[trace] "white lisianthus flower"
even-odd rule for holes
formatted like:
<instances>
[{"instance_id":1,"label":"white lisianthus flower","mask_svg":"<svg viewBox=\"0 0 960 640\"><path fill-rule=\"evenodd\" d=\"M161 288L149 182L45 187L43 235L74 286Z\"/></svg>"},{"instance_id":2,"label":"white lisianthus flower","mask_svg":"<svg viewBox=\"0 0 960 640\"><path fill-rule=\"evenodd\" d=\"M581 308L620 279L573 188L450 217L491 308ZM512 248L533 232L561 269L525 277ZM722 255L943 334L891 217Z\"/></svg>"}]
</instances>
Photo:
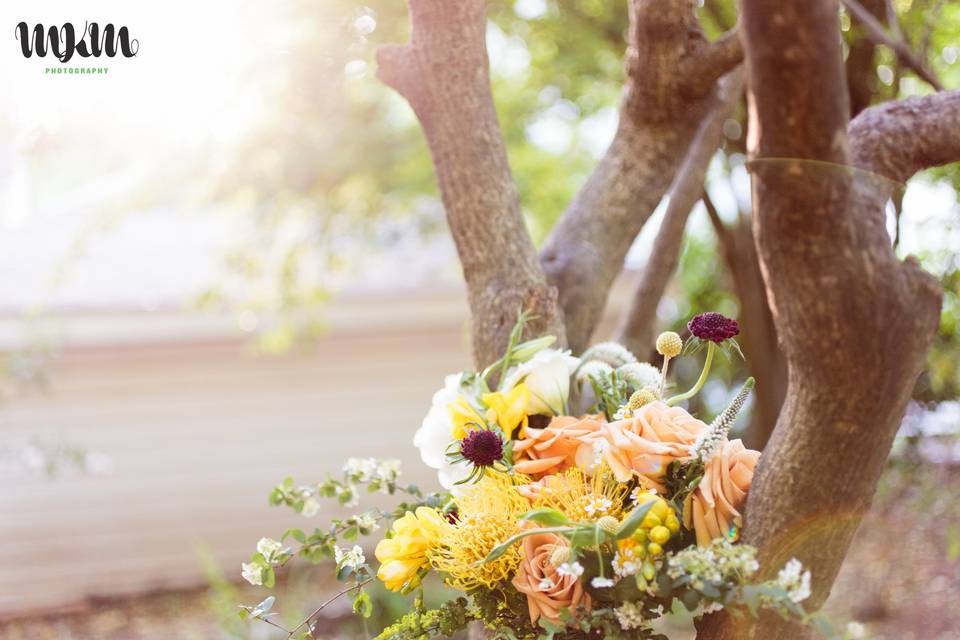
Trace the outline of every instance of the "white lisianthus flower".
<instances>
[{"instance_id":1,"label":"white lisianthus flower","mask_svg":"<svg viewBox=\"0 0 960 640\"><path fill-rule=\"evenodd\" d=\"M446 454L449 447L454 441L453 431L454 427L448 406L455 402L461 394L461 385L462 373L446 376L444 387L434 394L431 407L414 436L413 443L419 449L421 458L426 465L437 470L440 483L445 489L453 491L455 483L468 477L471 471L465 463L451 464Z\"/></svg>"},{"instance_id":2,"label":"white lisianthus flower","mask_svg":"<svg viewBox=\"0 0 960 640\"><path fill-rule=\"evenodd\" d=\"M591 584L595 589L604 588L608 588L613 587L615 583L613 579L597 576L592 579Z\"/></svg>"},{"instance_id":3,"label":"white lisianthus flower","mask_svg":"<svg viewBox=\"0 0 960 640\"><path fill-rule=\"evenodd\" d=\"M501 386L505 390L511 389L521 382L525 383L530 393L530 399L525 409L527 415L558 415L563 413L569 396L570 377L580 364L580 360L571 355L569 351L560 351L553 349L543 349L528 361L509 369Z\"/></svg>"},{"instance_id":4,"label":"white lisianthus flower","mask_svg":"<svg viewBox=\"0 0 960 640\"><path fill-rule=\"evenodd\" d=\"M262 586L263 582L263 574L262 567L256 564L250 563L242 563L241 567L242 569L242 576L249 584L256 586Z\"/></svg>"}]
</instances>

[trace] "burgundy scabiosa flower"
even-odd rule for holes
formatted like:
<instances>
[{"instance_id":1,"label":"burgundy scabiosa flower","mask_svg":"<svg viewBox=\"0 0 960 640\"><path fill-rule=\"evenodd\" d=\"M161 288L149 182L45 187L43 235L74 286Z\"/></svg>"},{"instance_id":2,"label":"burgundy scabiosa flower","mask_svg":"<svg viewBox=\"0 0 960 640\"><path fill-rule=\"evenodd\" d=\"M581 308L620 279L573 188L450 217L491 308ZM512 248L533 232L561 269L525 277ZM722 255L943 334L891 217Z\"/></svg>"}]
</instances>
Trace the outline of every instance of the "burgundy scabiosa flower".
<instances>
[{"instance_id":1,"label":"burgundy scabiosa flower","mask_svg":"<svg viewBox=\"0 0 960 640\"><path fill-rule=\"evenodd\" d=\"M716 312L707 312L696 316L689 321L687 326L692 335L700 339L719 343L736 336L739 332L739 327L737 321L726 317Z\"/></svg>"},{"instance_id":2,"label":"burgundy scabiosa flower","mask_svg":"<svg viewBox=\"0 0 960 640\"><path fill-rule=\"evenodd\" d=\"M461 453L463 457L478 467L486 467L491 466L503 457L503 443L499 435L491 431L481 429L470 432L461 442Z\"/></svg>"}]
</instances>

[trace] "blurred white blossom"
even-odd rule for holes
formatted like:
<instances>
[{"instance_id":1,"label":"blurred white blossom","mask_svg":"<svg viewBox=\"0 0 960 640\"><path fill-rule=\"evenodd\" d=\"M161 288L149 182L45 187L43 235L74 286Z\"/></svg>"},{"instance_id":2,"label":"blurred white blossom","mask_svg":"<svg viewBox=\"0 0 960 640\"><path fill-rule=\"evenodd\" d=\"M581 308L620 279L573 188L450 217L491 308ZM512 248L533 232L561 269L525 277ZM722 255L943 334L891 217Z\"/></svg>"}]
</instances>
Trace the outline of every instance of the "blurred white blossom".
<instances>
[{"instance_id":1,"label":"blurred white blossom","mask_svg":"<svg viewBox=\"0 0 960 640\"><path fill-rule=\"evenodd\" d=\"M263 582L263 568L259 565L251 563L242 563L241 567L242 569L241 575L249 584L256 586L262 586Z\"/></svg>"}]
</instances>

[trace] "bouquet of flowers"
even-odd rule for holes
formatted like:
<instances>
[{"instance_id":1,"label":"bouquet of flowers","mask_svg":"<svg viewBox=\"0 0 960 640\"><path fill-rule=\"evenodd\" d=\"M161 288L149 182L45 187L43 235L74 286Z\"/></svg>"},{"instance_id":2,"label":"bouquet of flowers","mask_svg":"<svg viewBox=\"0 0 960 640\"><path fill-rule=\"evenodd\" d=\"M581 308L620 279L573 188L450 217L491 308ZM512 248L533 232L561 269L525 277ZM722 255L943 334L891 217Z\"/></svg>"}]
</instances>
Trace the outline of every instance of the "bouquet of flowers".
<instances>
[{"instance_id":1,"label":"bouquet of flowers","mask_svg":"<svg viewBox=\"0 0 960 640\"><path fill-rule=\"evenodd\" d=\"M493 638L662 638L648 624L679 603L698 614L724 608L739 616L766 607L817 625L830 636L828 626L806 614L800 603L810 595L810 575L793 559L770 581L751 580L758 569L755 549L738 543L743 508L760 453L727 436L755 382L749 378L727 407L708 424L679 406L702 389L717 352L738 353L738 323L715 312L693 317L686 345L677 333L665 332L655 341L663 366L641 362L620 344L608 342L591 347L578 357L552 347L552 336L521 341L526 318L521 314L503 357L482 371L449 375L413 439L424 463L436 470L443 491L428 494L399 482L398 462L351 458L341 477L313 485L297 485L289 478L273 490L270 501L312 516L325 496L348 506L356 505L361 487L405 498L391 511L372 509L310 533L289 529L279 541L264 538L242 573L249 582L272 586L275 570L296 555L314 561L331 558L357 613L369 616L373 604L365 586L378 579L390 590L414 597L412 610L378 637L395 640L452 635L474 620L487 627ZM706 352L701 376L689 391L668 395L668 367L674 358ZM462 595L432 610L423 605L422 582L431 573ZM370 565L359 544L347 549L340 542L375 533L382 526L388 530L375 547L376 568ZM241 613L272 623L272 597ZM318 610L288 634L310 638Z\"/></svg>"}]
</instances>

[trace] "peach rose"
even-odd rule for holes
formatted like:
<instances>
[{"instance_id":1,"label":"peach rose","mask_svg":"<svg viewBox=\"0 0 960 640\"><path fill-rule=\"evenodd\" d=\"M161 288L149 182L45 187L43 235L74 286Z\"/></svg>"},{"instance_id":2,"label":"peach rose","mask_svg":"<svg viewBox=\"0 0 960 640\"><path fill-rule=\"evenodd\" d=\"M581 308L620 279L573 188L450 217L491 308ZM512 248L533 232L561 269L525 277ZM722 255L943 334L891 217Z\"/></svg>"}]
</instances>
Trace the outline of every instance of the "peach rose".
<instances>
[{"instance_id":1,"label":"peach rose","mask_svg":"<svg viewBox=\"0 0 960 640\"><path fill-rule=\"evenodd\" d=\"M569 480L565 479L564 474L554 474L545 476L538 480L525 484L517 485L516 490L533 503L545 495L560 493L564 492L568 487Z\"/></svg>"},{"instance_id":2,"label":"peach rose","mask_svg":"<svg viewBox=\"0 0 960 640\"><path fill-rule=\"evenodd\" d=\"M514 443L515 462L514 467L517 472L537 478L564 471L575 464L576 452L581 443L580 438L599 429L601 425L600 416L586 416L580 419L569 416L560 416L552 419L548 426L542 429L526 427L522 438Z\"/></svg>"},{"instance_id":3,"label":"peach rose","mask_svg":"<svg viewBox=\"0 0 960 640\"><path fill-rule=\"evenodd\" d=\"M552 622L559 622L559 609L568 608L575 616L578 606L583 605L588 611L591 606L590 596L584 591L579 577L568 575L560 576L551 561L551 557L555 549L569 547L567 540L553 533L533 534L523 539L521 561L517 572L512 581L513 586L521 593L526 594L531 622L535 624L541 616Z\"/></svg>"},{"instance_id":4,"label":"peach rose","mask_svg":"<svg viewBox=\"0 0 960 640\"><path fill-rule=\"evenodd\" d=\"M587 470L592 465L598 446L602 456L620 482L627 482L635 473L645 486L662 492L665 488L660 481L672 461L689 457L689 448L706 425L680 407L669 407L662 402L653 402L636 411L633 417L603 425L599 431L580 437L583 443L577 453L576 464Z\"/></svg>"},{"instance_id":5,"label":"peach rose","mask_svg":"<svg viewBox=\"0 0 960 640\"><path fill-rule=\"evenodd\" d=\"M746 500L760 452L746 448L740 439L736 439L725 443L720 451L707 463L703 477L698 487L688 498L684 507L684 521L686 528L695 528L698 546L708 546L712 540L729 534L732 526L742 527L741 510Z\"/></svg>"}]
</instances>

